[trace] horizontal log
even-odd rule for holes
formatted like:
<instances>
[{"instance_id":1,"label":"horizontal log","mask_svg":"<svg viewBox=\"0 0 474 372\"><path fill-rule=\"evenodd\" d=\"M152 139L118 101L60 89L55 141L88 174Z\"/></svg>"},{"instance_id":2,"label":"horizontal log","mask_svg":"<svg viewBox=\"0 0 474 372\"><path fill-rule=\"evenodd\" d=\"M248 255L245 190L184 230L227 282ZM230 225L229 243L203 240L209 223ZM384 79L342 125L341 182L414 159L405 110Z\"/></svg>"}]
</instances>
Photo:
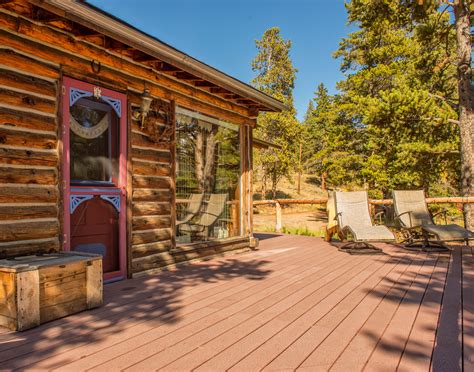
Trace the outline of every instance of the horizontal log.
<instances>
[{"instance_id":1,"label":"horizontal log","mask_svg":"<svg viewBox=\"0 0 474 372\"><path fill-rule=\"evenodd\" d=\"M15 106L22 106L42 112L52 114L56 114L56 101L38 97L30 94L17 92L4 88L0 88L0 102L10 105Z\"/></svg>"},{"instance_id":2,"label":"horizontal log","mask_svg":"<svg viewBox=\"0 0 474 372\"><path fill-rule=\"evenodd\" d=\"M171 239L172 235L170 228L163 228L159 229L155 229L139 231L132 231L132 245L144 244L151 243L159 242Z\"/></svg>"},{"instance_id":3,"label":"horizontal log","mask_svg":"<svg viewBox=\"0 0 474 372\"><path fill-rule=\"evenodd\" d=\"M149 256L158 253L168 252L172 245L171 240L164 241L150 243L137 245L132 246L132 259L140 258Z\"/></svg>"},{"instance_id":4,"label":"horizontal log","mask_svg":"<svg viewBox=\"0 0 474 372\"><path fill-rule=\"evenodd\" d=\"M327 198L321 198L319 199L286 199L264 200L254 200L252 205L270 205L278 203L282 205L287 204L327 204ZM474 197L435 197L431 198L426 198L426 202L429 204L433 204L440 203L438 204L449 203L474 203ZM389 205L393 204L393 199L370 199L368 203L375 205Z\"/></svg>"},{"instance_id":5,"label":"horizontal log","mask_svg":"<svg viewBox=\"0 0 474 372\"><path fill-rule=\"evenodd\" d=\"M216 253L217 254L227 252L234 250L245 248L248 248L249 246L249 242L248 240L244 242L243 242L226 245L224 245L213 247Z\"/></svg>"},{"instance_id":6,"label":"horizontal log","mask_svg":"<svg viewBox=\"0 0 474 372\"><path fill-rule=\"evenodd\" d=\"M150 189L134 189L132 196L133 203L140 202L171 202L171 193L169 189L162 190Z\"/></svg>"},{"instance_id":7,"label":"horizontal log","mask_svg":"<svg viewBox=\"0 0 474 372\"><path fill-rule=\"evenodd\" d=\"M190 251L201 250L205 248L222 247L238 244L244 243L248 245L249 243L249 237L234 237L215 241L210 241L195 243L185 244L181 244L172 249L170 253L180 253Z\"/></svg>"},{"instance_id":8,"label":"horizontal log","mask_svg":"<svg viewBox=\"0 0 474 372\"><path fill-rule=\"evenodd\" d=\"M146 133L147 133L147 129L145 128L142 129L141 124L141 122L136 120L130 120L132 130L136 131L140 131ZM156 115L153 119L155 123L161 126L165 126L169 125L165 116L160 114L160 116L156 117ZM138 107L132 107L132 111L140 108Z\"/></svg>"},{"instance_id":9,"label":"horizontal log","mask_svg":"<svg viewBox=\"0 0 474 372\"><path fill-rule=\"evenodd\" d=\"M49 131L55 132L57 130L56 119L55 117L51 117L40 115L25 111L21 111L13 107L11 108L4 106L3 107L0 102L0 125L6 126L17 127L40 130Z\"/></svg>"},{"instance_id":10,"label":"horizontal log","mask_svg":"<svg viewBox=\"0 0 474 372\"><path fill-rule=\"evenodd\" d=\"M164 150L158 149L151 147L145 148L147 147L138 147L132 145L131 156L136 159L140 159L152 161L162 163L170 163L171 159L171 154L169 150Z\"/></svg>"},{"instance_id":11,"label":"horizontal log","mask_svg":"<svg viewBox=\"0 0 474 372\"><path fill-rule=\"evenodd\" d=\"M35 239L58 237L59 231L59 224L57 219L32 219L30 220L6 221L0 221L0 242Z\"/></svg>"},{"instance_id":12,"label":"horizontal log","mask_svg":"<svg viewBox=\"0 0 474 372\"><path fill-rule=\"evenodd\" d=\"M2 125L0 128L0 145L14 146L25 147L31 149L56 149L58 142L56 138L56 134L54 132L38 131L33 131L26 129Z\"/></svg>"},{"instance_id":13,"label":"horizontal log","mask_svg":"<svg viewBox=\"0 0 474 372\"><path fill-rule=\"evenodd\" d=\"M0 163L8 164L40 166L57 166L58 162L58 155L56 151L52 151L46 150L46 151L26 149L6 148L0 145Z\"/></svg>"},{"instance_id":14,"label":"horizontal log","mask_svg":"<svg viewBox=\"0 0 474 372\"><path fill-rule=\"evenodd\" d=\"M140 132L132 131L131 136L131 142L132 146L138 146L145 147L154 148L158 150L170 150L170 144L168 143L158 143L153 140L148 134Z\"/></svg>"},{"instance_id":15,"label":"horizontal log","mask_svg":"<svg viewBox=\"0 0 474 372\"><path fill-rule=\"evenodd\" d=\"M44 218L53 218L57 217L58 213L58 209L56 204L50 205L52 204L20 204L10 203L8 204L0 204L0 221L5 220L19 220L23 219Z\"/></svg>"},{"instance_id":16,"label":"horizontal log","mask_svg":"<svg viewBox=\"0 0 474 372\"><path fill-rule=\"evenodd\" d=\"M153 162L136 160L137 159L132 159L133 174L137 175L156 176L171 176L171 170L169 165L158 164Z\"/></svg>"},{"instance_id":17,"label":"horizontal log","mask_svg":"<svg viewBox=\"0 0 474 372\"><path fill-rule=\"evenodd\" d=\"M151 94L169 101L173 101L186 108L198 110L204 113L239 124L255 125L255 120L250 118L249 108L235 104L230 101L208 93L170 78L151 68L128 61L122 56L115 56L106 51L94 50L94 46L90 44L83 44L80 40L76 40L70 35L59 33L52 36L50 27L45 29L36 25L21 21L21 27L18 27L17 20L0 12L0 27L6 27L0 31L0 44L43 59L47 59L63 65L64 74L71 75L70 71L79 71L85 78L89 75L97 79L98 75L90 72L90 60L98 60L103 64L99 78L113 80L118 84L139 90L143 90L143 81L146 80ZM12 32L18 31L22 34L29 36L38 41L32 41Z\"/></svg>"},{"instance_id":18,"label":"horizontal log","mask_svg":"<svg viewBox=\"0 0 474 372\"><path fill-rule=\"evenodd\" d=\"M185 263L191 260L198 260L216 256L221 256L226 254L230 251L216 253L215 247L210 246L204 247L198 250L180 251L180 252L172 250L171 258L166 254L160 257L152 256L141 259L135 260L135 265L132 265L132 273L134 278L145 275L155 274L160 272L169 268L176 268L178 264ZM238 252L243 251L248 249L249 245L248 238L245 245L242 239L240 243L235 243L234 247L229 250ZM237 248L241 243L243 247L244 248ZM217 243L215 242L207 242L210 243Z\"/></svg>"},{"instance_id":19,"label":"horizontal log","mask_svg":"<svg viewBox=\"0 0 474 372\"><path fill-rule=\"evenodd\" d=\"M8 242L0 242L0 256L5 257L13 257L41 253L51 253L60 251L60 246L59 241L57 237L51 238L37 239L27 240L19 240Z\"/></svg>"},{"instance_id":20,"label":"horizontal log","mask_svg":"<svg viewBox=\"0 0 474 372\"><path fill-rule=\"evenodd\" d=\"M254 200L253 203L253 205L271 205L276 204L276 201L274 200ZM307 202L306 204L308 204Z\"/></svg>"},{"instance_id":21,"label":"horizontal log","mask_svg":"<svg viewBox=\"0 0 474 372\"><path fill-rule=\"evenodd\" d=\"M11 30L38 40L44 43L60 47L63 50L76 55L80 55L90 59L95 59L99 61L104 65L108 65L116 69L123 70L140 79L150 79L151 74L153 77L153 82L174 91L174 92L188 96L194 96L199 99L204 101L208 101L224 109L238 113L245 116L249 116L249 109L242 105L239 105L200 89L197 89L189 83L185 83L153 69L149 66L138 63L120 53L116 53L99 46L84 41L76 37L72 34L56 30L49 27L36 24L25 19L18 20L15 16L7 14L0 14L0 25Z\"/></svg>"},{"instance_id":22,"label":"horizontal log","mask_svg":"<svg viewBox=\"0 0 474 372\"><path fill-rule=\"evenodd\" d=\"M57 185L57 170L50 168L23 168L19 166L9 165L0 165L0 183L34 184L51 185Z\"/></svg>"},{"instance_id":23,"label":"horizontal log","mask_svg":"<svg viewBox=\"0 0 474 372\"><path fill-rule=\"evenodd\" d=\"M170 216L143 216L139 217L132 217L132 229L136 231L141 230L159 229L164 228L171 228L171 220Z\"/></svg>"},{"instance_id":24,"label":"horizontal log","mask_svg":"<svg viewBox=\"0 0 474 372\"><path fill-rule=\"evenodd\" d=\"M176 263L176 259L172 255L167 252L158 253L153 255L132 259L131 265L132 273L138 273L147 270L165 266Z\"/></svg>"},{"instance_id":25,"label":"horizontal log","mask_svg":"<svg viewBox=\"0 0 474 372\"><path fill-rule=\"evenodd\" d=\"M23 72L11 71L10 69L2 68L0 64L0 86L5 86L32 92L33 93L49 96L56 99L56 84L52 82L41 79L35 76L28 75L28 72Z\"/></svg>"},{"instance_id":26,"label":"horizontal log","mask_svg":"<svg viewBox=\"0 0 474 372\"><path fill-rule=\"evenodd\" d=\"M163 215L170 215L171 211L171 207L170 203L161 204L154 202L134 202L132 206L132 210L133 216L140 216Z\"/></svg>"},{"instance_id":27,"label":"horizontal log","mask_svg":"<svg viewBox=\"0 0 474 372\"><path fill-rule=\"evenodd\" d=\"M52 202L56 203L58 199L58 191L56 187L52 186L23 185L0 184L0 203L48 203Z\"/></svg>"},{"instance_id":28,"label":"horizontal log","mask_svg":"<svg viewBox=\"0 0 474 372\"><path fill-rule=\"evenodd\" d=\"M170 179L167 177L145 176L135 175L134 174L132 184L134 188L158 189L169 189L171 186Z\"/></svg>"},{"instance_id":29,"label":"horizontal log","mask_svg":"<svg viewBox=\"0 0 474 372\"><path fill-rule=\"evenodd\" d=\"M25 54L5 46L0 46L0 65L7 66L11 69L15 69L20 72L26 71L31 73L34 71L34 76L52 79L60 79L60 68L59 64L55 64L38 58L33 55Z\"/></svg>"}]
</instances>

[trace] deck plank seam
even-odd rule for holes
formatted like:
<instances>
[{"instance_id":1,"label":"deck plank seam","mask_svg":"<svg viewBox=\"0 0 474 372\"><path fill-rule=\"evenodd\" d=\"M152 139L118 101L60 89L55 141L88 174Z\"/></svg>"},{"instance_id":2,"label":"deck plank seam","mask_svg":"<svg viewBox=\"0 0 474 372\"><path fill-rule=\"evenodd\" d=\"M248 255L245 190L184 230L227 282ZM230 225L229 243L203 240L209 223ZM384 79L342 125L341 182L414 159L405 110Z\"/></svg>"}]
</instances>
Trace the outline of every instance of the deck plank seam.
<instances>
[{"instance_id":1,"label":"deck plank seam","mask_svg":"<svg viewBox=\"0 0 474 372\"><path fill-rule=\"evenodd\" d=\"M344 321L349 315L350 317L350 312L344 319L340 321L326 337L315 347L311 353L307 355L307 356L304 360L300 362L296 369L298 369L315 353L319 346L323 344L326 340L327 338L331 336L334 332ZM418 255L418 252L417 254L413 256L410 262L402 273L398 276L397 281L401 277L406 274L409 268L415 261L415 259ZM381 298L379 302L381 302L387 295L393 287L395 284L394 282L387 290L383 297ZM371 311L371 314L367 316L369 316L373 313ZM366 295L366 297L364 299L368 297Z\"/></svg>"}]
</instances>

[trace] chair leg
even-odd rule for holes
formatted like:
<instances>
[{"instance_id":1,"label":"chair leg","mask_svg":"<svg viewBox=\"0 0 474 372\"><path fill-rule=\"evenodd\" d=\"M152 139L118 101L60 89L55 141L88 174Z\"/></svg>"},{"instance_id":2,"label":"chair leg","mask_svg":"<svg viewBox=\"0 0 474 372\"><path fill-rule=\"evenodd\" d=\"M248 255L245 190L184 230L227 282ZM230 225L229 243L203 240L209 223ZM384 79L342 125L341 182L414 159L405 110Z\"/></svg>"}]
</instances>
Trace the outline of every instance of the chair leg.
<instances>
[{"instance_id":1,"label":"chair leg","mask_svg":"<svg viewBox=\"0 0 474 372\"><path fill-rule=\"evenodd\" d=\"M383 250L379 248L378 248L371 244L366 242L356 242L352 241L345 244L338 249L339 251L344 252L351 254L382 254Z\"/></svg>"},{"instance_id":2,"label":"chair leg","mask_svg":"<svg viewBox=\"0 0 474 372\"><path fill-rule=\"evenodd\" d=\"M447 252L451 250L448 247L440 241L430 240L426 234L423 234L422 240L409 239L407 244L403 244L403 248L407 250L420 252Z\"/></svg>"}]
</instances>

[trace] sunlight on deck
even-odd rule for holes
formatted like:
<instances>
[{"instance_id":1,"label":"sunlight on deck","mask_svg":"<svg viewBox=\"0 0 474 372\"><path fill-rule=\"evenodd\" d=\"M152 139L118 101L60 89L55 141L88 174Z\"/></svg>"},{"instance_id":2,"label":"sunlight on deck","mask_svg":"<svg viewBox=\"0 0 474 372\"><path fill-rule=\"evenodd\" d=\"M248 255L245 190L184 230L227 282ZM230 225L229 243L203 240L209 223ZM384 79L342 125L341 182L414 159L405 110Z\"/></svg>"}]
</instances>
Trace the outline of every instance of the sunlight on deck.
<instances>
[{"instance_id":1,"label":"sunlight on deck","mask_svg":"<svg viewBox=\"0 0 474 372\"><path fill-rule=\"evenodd\" d=\"M309 370L416 370L474 370L474 260L471 247L456 247L452 254L426 253L412 253L395 246L380 244L386 254L380 255L350 256L318 238L267 234L261 236L261 250L184 266L173 272L111 284L105 287L106 305L101 308L67 317L22 333L0 332L0 364L4 369L25 368L74 371L87 369L108 370L120 369L141 371L153 369L176 370Z\"/></svg>"}]
</instances>

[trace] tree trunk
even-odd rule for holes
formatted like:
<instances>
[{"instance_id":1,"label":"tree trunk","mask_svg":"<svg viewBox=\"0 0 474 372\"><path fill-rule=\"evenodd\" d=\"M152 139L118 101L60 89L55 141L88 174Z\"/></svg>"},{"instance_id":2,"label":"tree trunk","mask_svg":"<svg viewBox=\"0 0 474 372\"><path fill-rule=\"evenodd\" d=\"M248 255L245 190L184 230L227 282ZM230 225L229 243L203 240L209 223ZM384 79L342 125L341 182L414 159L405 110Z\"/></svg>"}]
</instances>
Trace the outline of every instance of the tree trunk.
<instances>
[{"instance_id":1,"label":"tree trunk","mask_svg":"<svg viewBox=\"0 0 474 372\"><path fill-rule=\"evenodd\" d=\"M216 156L217 143L216 141L217 127L213 127L211 131L206 133L206 142L205 159L205 163L203 169L204 188L205 192L211 193L214 192L215 180Z\"/></svg>"},{"instance_id":2,"label":"tree trunk","mask_svg":"<svg viewBox=\"0 0 474 372\"><path fill-rule=\"evenodd\" d=\"M195 145L195 174L198 184L199 192L205 192L204 177L204 142L203 135L200 129L196 136Z\"/></svg>"},{"instance_id":3,"label":"tree trunk","mask_svg":"<svg viewBox=\"0 0 474 372\"><path fill-rule=\"evenodd\" d=\"M458 80L459 102L460 137L461 147L461 179L462 183L461 187L463 196L472 196L473 189L472 184L472 172L474 168L473 144L472 137L474 122L474 105L471 84L472 77L471 66L471 56L472 50L470 32L470 18L469 1L465 0L454 1L453 5L455 18L455 24L457 43L457 53L458 61L457 68ZM465 204L464 210L466 228L474 231L474 209L472 204Z\"/></svg>"},{"instance_id":4,"label":"tree trunk","mask_svg":"<svg viewBox=\"0 0 474 372\"><path fill-rule=\"evenodd\" d=\"M278 179L277 172L276 168L274 168L272 174L272 199L276 199L277 195L277 187Z\"/></svg>"},{"instance_id":5,"label":"tree trunk","mask_svg":"<svg viewBox=\"0 0 474 372\"><path fill-rule=\"evenodd\" d=\"M326 184L327 172L323 172L321 175L321 187L322 191L326 191Z\"/></svg>"},{"instance_id":6,"label":"tree trunk","mask_svg":"<svg viewBox=\"0 0 474 372\"><path fill-rule=\"evenodd\" d=\"M297 192L299 196L301 193L301 185L302 167L302 142L300 142L299 153L298 173L297 186Z\"/></svg>"}]
</instances>

